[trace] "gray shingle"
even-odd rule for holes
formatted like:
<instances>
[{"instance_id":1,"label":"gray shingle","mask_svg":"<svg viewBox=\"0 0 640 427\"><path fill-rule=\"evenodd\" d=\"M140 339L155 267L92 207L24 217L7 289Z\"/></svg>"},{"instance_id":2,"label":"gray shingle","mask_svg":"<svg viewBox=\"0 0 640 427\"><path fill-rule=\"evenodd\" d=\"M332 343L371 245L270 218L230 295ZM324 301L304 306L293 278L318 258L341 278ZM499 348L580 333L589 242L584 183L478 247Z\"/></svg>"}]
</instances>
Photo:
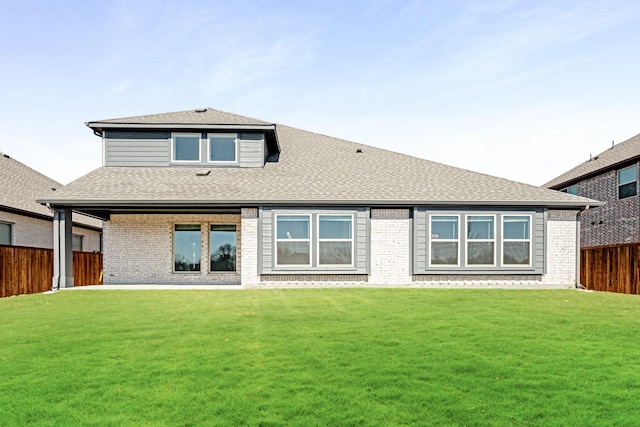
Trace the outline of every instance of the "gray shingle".
<instances>
[{"instance_id":1,"label":"gray shingle","mask_svg":"<svg viewBox=\"0 0 640 427\"><path fill-rule=\"evenodd\" d=\"M640 156L640 134L639 134L595 156L590 160L583 163L563 174L542 185L546 188L560 188L571 182L584 176L608 169L627 160Z\"/></svg>"},{"instance_id":2,"label":"gray shingle","mask_svg":"<svg viewBox=\"0 0 640 427\"><path fill-rule=\"evenodd\" d=\"M63 185L32 169L20 162L4 154L0 153L0 180L2 191L0 191L0 207L9 208L52 218L53 215L50 209L36 202L38 198L52 195L55 193L52 188L61 189ZM75 222L94 227L102 227L101 221L81 215L76 215L74 218Z\"/></svg>"},{"instance_id":3,"label":"gray shingle","mask_svg":"<svg viewBox=\"0 0 640 427\"><path fill-rule=\"evenodd\" d=\"M76 204L144 204L157 205L176 203L188 205L233 203L244 204L294 203L299 204L327 203L334 204L405 205L434 204L571 206L576 207L595 203L591 200L446 165L381 149L277 124L276 129L281 147L280 161L266 164L264 168L212 168L209 176L195 176L203 168L181 167L150 167L146 168L106 167L100 168L73 182L45 199L50 202Z\"/></svg>"},{"instance_id":4,"label":"gray shingle","mask_svg":"<svg viewBox=\"0 0 640 427\"><path fill-rule=\"evenodd\" d=\"M92 121L88 123L94 125L103 124L205 124L234 125L270 125L270 123L260 120L208 108L194 110L148 115L114 119Z\"/></svg>"}]
</instances>

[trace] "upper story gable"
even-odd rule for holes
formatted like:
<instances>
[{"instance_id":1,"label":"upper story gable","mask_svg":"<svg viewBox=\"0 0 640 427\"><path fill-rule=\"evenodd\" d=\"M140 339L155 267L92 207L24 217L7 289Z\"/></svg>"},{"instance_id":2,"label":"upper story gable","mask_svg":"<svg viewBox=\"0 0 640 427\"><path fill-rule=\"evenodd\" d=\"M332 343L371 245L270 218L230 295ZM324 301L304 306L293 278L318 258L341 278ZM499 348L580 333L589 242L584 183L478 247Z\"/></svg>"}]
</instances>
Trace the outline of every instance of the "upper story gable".
<instances>
[{"instance_id":1,"label":"upper story gable","mask_svg":"<svg viewBox=\"0 0 640 427\"><path fill-rule=\"evenodd\" d=\"M87 124L103 141L103 165L107 167L159 167L170 166L175 167L186 166L262 168L267 161L277 161L280 150L275 125L255 119L207 108L187 111L89 122Z\"/></svg>"}]
</instances>

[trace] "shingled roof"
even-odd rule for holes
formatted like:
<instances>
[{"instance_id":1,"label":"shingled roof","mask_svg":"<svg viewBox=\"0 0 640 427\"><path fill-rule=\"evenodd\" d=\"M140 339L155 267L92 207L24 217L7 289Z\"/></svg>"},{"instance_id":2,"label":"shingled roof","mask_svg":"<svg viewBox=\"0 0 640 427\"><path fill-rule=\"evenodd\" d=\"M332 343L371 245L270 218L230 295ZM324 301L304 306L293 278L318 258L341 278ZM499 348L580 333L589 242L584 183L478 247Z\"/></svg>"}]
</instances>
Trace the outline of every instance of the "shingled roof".
<instances>
[{"instance_id":1,"label":"shingled roof","mask_svg":"<svg viewBox=\"0 0 640 427\"><path fill-rule=\"evenodd\" d=\"M560 189L568 186L586 177L601 173L621 166L632 161L637 161L640 157L640 134L618 144L607 150L595 156L565 173L544 184L543 187L548 188Z\"/></svg>"},{"instance_id":2,"label":"shingled roof","mask_svg":"<svg viewBox=\"0 0 640 427\"><path fill-rule=\"evenodd\" d=\"M193 110L138 116L123 118L92 121L86 124L94 128L104 124L107 127L118 124L133 125L139 124L144 125L207 125L211 124L222 125L259 125L257 126L271 125L271 123L256 119L238 115L209 108L202 108Z\"/></svg>"},{"instance_id":3,"label":"shingled roof","mask_svg":"<svg viewBox=\"0 0 640 427\"><path fill-rule=\"evenodd\" d=\"M53 204L81 207L95 206L112 207L196 207L200 206L331 205L401 206L430 205L539 206L578 208L599 203L592 200L454 167L374 147L335 138L278 124L275 128L281 149L278 161L265 163L264 168L204 168L211 173L202 177L203 167L102 167L47 196L45 200ZM191 119L191 114L185 112L142 117L167 117ZM211 117L224 117L228 113L211 112ZM130 119L116 119L122 122Z\"/></svg>"},{"instance_id":4,"label":"shingled roof","mask_svg":"<svg viewBox=\"0 0 640 427\"><path fill-rule=\"evenodd\" d=\"M0 153L0 184L3 188L0 192L0 209L45 219L54 218L51 210L37 202L36 199L63 187L60 183L32 169L4 153ZM96 228L102 228L102 223L98 220L80 215L74 217L76 223Z\"/></svg>"}]
</instances>

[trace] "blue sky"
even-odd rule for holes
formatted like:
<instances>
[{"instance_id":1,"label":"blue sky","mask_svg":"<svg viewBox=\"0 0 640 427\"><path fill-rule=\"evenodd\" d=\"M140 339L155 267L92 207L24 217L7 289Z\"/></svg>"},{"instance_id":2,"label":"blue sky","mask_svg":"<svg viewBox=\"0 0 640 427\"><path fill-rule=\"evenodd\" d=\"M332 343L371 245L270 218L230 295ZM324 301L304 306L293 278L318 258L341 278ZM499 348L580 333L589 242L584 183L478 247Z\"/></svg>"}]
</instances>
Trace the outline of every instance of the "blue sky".
<instances>
[{"instance_id":1,"label":"blue sky","mask_svg":"<svg viewBox=\"0 0 640 427\"><path fill-rule=\"evenodd\" d=\"M0 151L65 184L102 165L101 141L84 125L86 121L210 107L351 140L518 181L540 185L611 146L640 132L640 1L357 1L58 1L0 0L0 125L3 129Z\"/></svg>"}]
</instances>

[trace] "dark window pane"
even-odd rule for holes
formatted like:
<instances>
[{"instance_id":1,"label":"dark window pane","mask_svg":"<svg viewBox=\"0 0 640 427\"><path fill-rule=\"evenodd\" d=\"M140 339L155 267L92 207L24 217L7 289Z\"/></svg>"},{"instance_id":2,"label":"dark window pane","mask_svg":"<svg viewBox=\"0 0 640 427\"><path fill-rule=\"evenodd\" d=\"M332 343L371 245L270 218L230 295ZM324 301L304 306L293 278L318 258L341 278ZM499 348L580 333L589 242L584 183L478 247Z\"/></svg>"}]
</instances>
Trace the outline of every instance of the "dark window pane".
<instances>
[{"instance_id":1,"label":"dark window pane","mask_svg":"<svg viewBox=\"0 0 640 427\"><path fill-rule=\"evenodd\" d=\"M199 161L200 145L200 136L174 136L173 140L174 148L174 161Z\"/></svg>"},{"instance_id":2,"label":"dark window pane","mask_svg":"<svg viewBox=\"0 0 640 427\"><path fill-rule=\"evenodd\" d=\"M506 239L529 239L530 231L530 218L526 216L505 216L503 220L503 225L504 229L503 238Z\"/></svg>"},{"instance_id":3,"label":"dark window pane","mask_svg":"<svg viewBox=\"0 0 640 427\"><path fill-rule=\"evenodd\" d=\"M309 216L303 215L281 215L277 217L277 239L308 239L310 235L310 220Z\"/></svg>"},{"instance_id":4,"label":"dark window pane","mask_svg":"<svg viewBox=\"0 0 640 427\"><path fill-rule=\"evenodd\" d=\"M530 265L530 242L504 242L503 249L503 264L508 265Z\"/></svg>"},{"instance_id":5,"label":"dark window pane","mask_svg":"<svg viewBox=\"0 0 640 427\"><path fill-rule=\"evenodd\" d=\"M227 161L232 162L236 160L236 139L235 135L217 135L209 137L209 161Z\"/></svg>"},{"instance_id":6,"label":"dark window pane","mask_svg":"<svg viewBox=\"0 0 640 427\"><path fill-rule=\"evenodd\" d=\"M73 235L72 238L72 250L75 251L82 251L83 249L83 236L79 235Z\"/></svg>"},{"instance_id":7,"label":"dark window pane","mask_svg":"<svg viewBox=\"0 0 640 427\"><path fill-rule=\"evenodd\" d=\"M352 242L340 242L324 241L319 243L319 264L324 265L351 265L352 261Z\"/></svg>"},{"instance_id":8,"label":"dark window pane","mask_svg":"<svg viewBox=\"0 0 640 427\"><path fill-rule=\"evenodd\" d=\"M320 239L351 239L352 235L352 217L344 215L339 216L337 215L319 215L319 235Z\"/></svg>"},{"instance_id":9,"label":"dark window pane","mask_svg":"<svg viewBox=\"0 0 640 427\"><path fill-rule=\"evenodd\" d=\"M236 271L236 225L210 225L210 271Z\"/></svg>"},{"instance_id":10,"label":"dark window pane","mask_svg":"<svg viewBox=\"0 0 640 427\"><path fill-rule=\"evenodd\" d=\"M309 242L295 242L279 241L277 244L277 265L310 265L310 246Z\"/></svg>"},{"instance_id":11,"label":"dark window pane","mask_svg":"<svg viewBox=\"0 0 640 427\"><path fill-rule=\"evenodd\" d=\"M619 199L621 199L634 196L637 194L637 184L636 182L633 182L619 186Z\"/></svg>"},{"instance_id":12,"label":"dark window pane","mask_svg":"<svg viewBox=\"0 0 640 427\"><path fill-rule=\"evenodd\" d=\"M568 194L577 195L577 186L571 186L566 189L566 191Z\"/></svg>"},{"instance_id":13,"label":"dark window pane","mask_svg":"<svg viewBox=\"0 0 640 427\"><path fill-rule=\"evenodd\" d=\"M454 216L431 216L431 239L458 239L458 217Z\"/></svg>"},{"instance_id":14,"label":"dark window pane","mask_svg":"<svg viewBox=\"0 0 640 427\"><path fill-rule=\"evenodd\" d=\"M201 247L200 243L201 239L200 225L175 225L174 238L174 267L175 271L200 271Z\"/></svg>"},{"instance_id":15,"label":"dark window pane","mask_svg":"<svg viewBox=\"0 0 640 427\"><path fill-rule=\"evenodd\" d=\"M458 265L458 242L432 242L431 247L431 265Z\"/></svg>"},{"instance_id":16,"label":"dark window pane","mask_svg":"<svg viewBox=\"0 0 640 427\"><path fill-rule=\"evenodd\" d=\"M13 225L4 223L0 223L0 245L11 245L11 238L12 226Z\"/></svg>"},{"instance_id":17,"label":"dark window pane","mask_svg":"<svg viewBox=\"0 0 640 427\"><path fill-rule=\"evenodd\" d=\"M469 242L467 247L468 251L467 257L468 265L494 265L494 242Z\"/></svg>"},{"instance_id":18,"label":"dark window pane","mask_svg":"<svg viewBox=\"0 0 640 427\"><path fill-rule=\"evenodd\" d=\"M468 229L468 239L494 239L494 218L486 216L469 216L467 225Z\"/></svg>"}]
</instances>

